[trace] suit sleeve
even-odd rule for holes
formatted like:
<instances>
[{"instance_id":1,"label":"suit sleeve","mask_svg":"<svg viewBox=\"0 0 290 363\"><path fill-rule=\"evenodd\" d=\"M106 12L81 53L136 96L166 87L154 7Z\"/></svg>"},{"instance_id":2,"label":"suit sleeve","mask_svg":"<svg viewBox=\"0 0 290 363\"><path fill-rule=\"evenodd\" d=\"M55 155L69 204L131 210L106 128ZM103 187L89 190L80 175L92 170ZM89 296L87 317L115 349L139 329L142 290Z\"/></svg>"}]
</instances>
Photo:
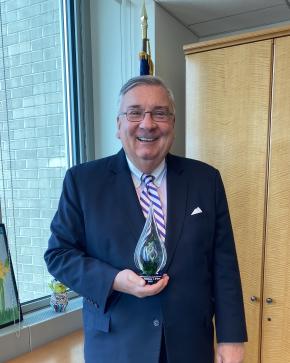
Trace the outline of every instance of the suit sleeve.
<instances>
[{"instance_id":1,"label":"suit sleeve","mask_svg":"<svg viewBox=\"0 0 290 363\"><path fill-rule=\"evenodd\" d=\"M218 343L227 342L242 342L247 341L246 325L245 320L242 291L238 262L236 253L234 239L226 197L224 187L219 172L216 173L216 220L215 237L214 260L214 291L215 313L215 319L217 338Z\"/></svg>"},{"instance_id":2,"label":"suit sleeve","mask_svg":"<svg viewBox=\"0 0 290 363\"><path fill-rule=\"evenodd\" d=\"M116 275L119 271L110 265L88 255L87 256L85 247L86 243L85 224L77 188L74 181L72 172L70 168L66 174L63 185L63 189L60 200L58 209L51 224L51 236L48 244L48 248L44 256L49 273L73 290L94 303L104 312L109 298L111 295L112 284Z\"/></svg>"}]
</instances>

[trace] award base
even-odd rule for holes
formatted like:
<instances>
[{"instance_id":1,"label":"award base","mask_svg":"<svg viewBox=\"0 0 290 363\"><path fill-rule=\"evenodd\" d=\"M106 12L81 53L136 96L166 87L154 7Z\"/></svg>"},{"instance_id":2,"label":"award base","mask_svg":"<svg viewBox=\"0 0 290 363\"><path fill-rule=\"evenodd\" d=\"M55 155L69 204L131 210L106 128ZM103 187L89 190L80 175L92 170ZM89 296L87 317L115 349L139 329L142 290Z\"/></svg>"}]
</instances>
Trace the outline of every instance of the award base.
<instances>
[{"instance_id":1,"label":"award base","mask_svg":"<svg viewBox=\"0 0 290 363\"><path fill-rule=\"evenodd\" d=\"M147 284L152 285L158 282L162 277L162 275L157 274L155 275L141 275L141 277L145 280Z\"/></svg>"}]
</instances>

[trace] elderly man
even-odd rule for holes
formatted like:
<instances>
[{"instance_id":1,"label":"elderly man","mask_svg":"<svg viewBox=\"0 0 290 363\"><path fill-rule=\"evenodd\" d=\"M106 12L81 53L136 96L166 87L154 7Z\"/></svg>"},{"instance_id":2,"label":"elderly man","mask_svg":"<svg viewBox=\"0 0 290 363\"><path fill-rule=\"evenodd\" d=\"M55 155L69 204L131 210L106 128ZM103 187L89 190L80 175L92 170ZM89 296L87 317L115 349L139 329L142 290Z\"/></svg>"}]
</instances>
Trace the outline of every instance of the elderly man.
<instances>
[{"instance_id":1,"label":"elderly man","mask_svg":"<svg viewBox=\"0 0 290 363\"><path fill-rule=\"evenodd\" d=\"M213 328L212 320L214 315L218 343L216 357L218 363L242 363L244 350L243 342L247 340L240 279L232 231L225 193L219 172L212 167L201 162L171 155L169 151L174 139L175 108L172 93L158 77L144 76L130 79L120 90L120 108L117 120L117 135L123 147L119 154L70 168L66 175L58 210L51 224L52 233L45 256L46 263L51 274L84 297L83 316L85 340L85 362L90 363L214 363ZM162 277L156 284L150 285L140 276L134 262L134 251L145 221L140 201L146 185L146 178L150 178L154 186L164 222L165 245L168 257Z\"/></svg>"}]
</instances>

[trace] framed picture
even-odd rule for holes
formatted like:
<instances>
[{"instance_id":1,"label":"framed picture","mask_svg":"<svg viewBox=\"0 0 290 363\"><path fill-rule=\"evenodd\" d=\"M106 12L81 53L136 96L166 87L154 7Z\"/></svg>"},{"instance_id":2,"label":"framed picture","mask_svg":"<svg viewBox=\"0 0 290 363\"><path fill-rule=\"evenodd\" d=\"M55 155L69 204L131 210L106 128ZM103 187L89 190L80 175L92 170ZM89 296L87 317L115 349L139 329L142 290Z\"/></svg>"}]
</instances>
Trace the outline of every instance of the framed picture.
<instances>
[{"instance_id":1,"label":"framed picture","mask_svg":"<svg viewBox=\"0 0 290 363\"><path fill-rule=\"evenodd\" d=\"M0 328L19 322L23 319L18 294L14 273L12 263L8 246L7 237L4 224L0 224Z\"/></svg>"}]
</instances>

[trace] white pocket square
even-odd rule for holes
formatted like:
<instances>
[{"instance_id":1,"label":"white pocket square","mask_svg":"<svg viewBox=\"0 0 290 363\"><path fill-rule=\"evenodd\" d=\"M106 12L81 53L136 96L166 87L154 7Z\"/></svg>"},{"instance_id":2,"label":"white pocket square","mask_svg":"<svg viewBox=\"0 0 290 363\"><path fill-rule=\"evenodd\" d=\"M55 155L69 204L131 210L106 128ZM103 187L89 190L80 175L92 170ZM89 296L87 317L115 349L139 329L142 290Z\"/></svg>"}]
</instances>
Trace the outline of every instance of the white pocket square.
<instances>
[{"instance_id":1,"label":"white pocket square","mask_svg":"<svg viewBox=\"0 0 290 363\"><path fill-rule=\"evenodd\" d=\"M192 212L191 215L199 214L202 213L202 209L201 211L200 207L196 207Z\"/></svg>"}]
</instances>

